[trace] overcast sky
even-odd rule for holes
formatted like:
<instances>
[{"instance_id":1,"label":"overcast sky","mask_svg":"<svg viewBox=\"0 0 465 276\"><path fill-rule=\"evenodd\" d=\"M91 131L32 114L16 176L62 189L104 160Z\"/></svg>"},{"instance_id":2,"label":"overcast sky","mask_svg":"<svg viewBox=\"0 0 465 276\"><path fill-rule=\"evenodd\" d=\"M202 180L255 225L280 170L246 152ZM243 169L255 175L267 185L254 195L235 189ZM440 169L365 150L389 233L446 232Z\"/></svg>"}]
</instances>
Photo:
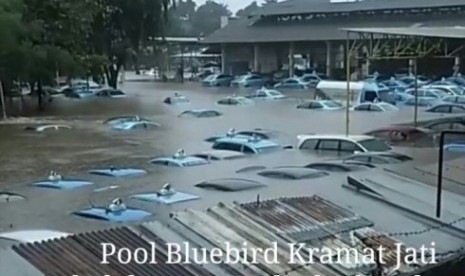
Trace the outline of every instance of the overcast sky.
<instances>
[{"instance_id":1,"label":"overcast sky","mask_svg":"<svg viewBox=\"0 0 465 276\"><path fill-rule=\"evenodd\" d=\"M254 0L214 0L217 2L222 3L227 5L230 10L234 13L250 4ZM193 0L199 5L205 3L205 0ZM259 4L264 1L262 0L257 0L257 4L258 2Z\"/></svg>"}]
</instances>

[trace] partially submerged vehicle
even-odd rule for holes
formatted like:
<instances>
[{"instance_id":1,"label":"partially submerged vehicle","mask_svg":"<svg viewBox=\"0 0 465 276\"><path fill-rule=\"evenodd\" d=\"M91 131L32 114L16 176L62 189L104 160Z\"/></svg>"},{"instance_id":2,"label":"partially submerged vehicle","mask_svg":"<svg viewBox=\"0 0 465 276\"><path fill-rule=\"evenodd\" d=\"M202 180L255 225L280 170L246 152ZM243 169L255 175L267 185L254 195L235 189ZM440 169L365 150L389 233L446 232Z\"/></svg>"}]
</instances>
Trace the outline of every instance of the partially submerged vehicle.
<instances>
[{"instance_id":1,"label":"partially submerged vehicle","mask_svg":"<svg viewBox=\"0 0 465 276\"><path fill-rule=\"evenodd\" d=\"M300 167L295 167L289 166L287 167L277 167L275 168L262 170L257 173L259 175L267 178L282 179L291 180L312 179L324 177L329 175L327 172L316 170L310 168Z\"/></svg>"},{"instance_id":2,"label":"partially submerged vehicle","mask_svg":"<svg viewBox=\"0 0 465 276\"><path fill-rule=\"evenodd\" d=\"M122 177L136 177L144 175L148 174L146 173L148 172L142 169L132 168L122 168L110 167L108 168L103 168L90 170L89 173L95 175L111 177L119 178Z\"/></svg>"},{"instance_id":3,"label":"partially submerged vehicle","mask_svg":"<svg viewBox=\"0 0 465 276\"><path fill-rule=\"evenodd\" d=\"M246 96L247 98L255 100L275 100L284 99L288 97L284 95L280 92L279 91L270 89L262 88L253 93Z\"/></svg>"},{"instance_id":4,"label":"partially submerged vehicle","mask_svg":"<svg viewBox=\"0 0 465 276\"><path fill-rule=\"evenodd\" d=\"M112 117L104 121L104 124L110 125L114 125L126 122L139 121L150 121L149 119L141 117L137 115L127 115L125 116L120 116Z\"/></svg>"},{"instance_id":5,"label":"partially submerged vehicle","mask_svg":"<svg viewBox=\"0 0 465 276\"><path fill-rule=\"evenodd\" d=\"M122 90L110 88L105 88L96 92L95 94L97 97L110 98L126 98L127 96Z\"/></svg>"},{"instance_id":6,"label":"partially submerged vehicle","mask_svg":"<svg viewBox=\"0 0 465 276\"><path fill-rule=\"evenodd\" d=\"M296 109L303 109L318 110L331 111L344 109L344 107L341 103L331 100L313 100L298 105Z\"/></svg>"},{"instance_id":7,"label":"partially submerged vehicle","mask_svg":"<svg viewBox=\"0 0 465 276\"><path fill-rule=\"evenodd\" d=\"M33 186L40 188L44 188L60 190L70 190L87 186L92 185L93 185L93 183L89 181L76 179L68 179L63 177L52 170L49 174L48 179L39 181L33 183Z\"/></svg>"},{"instance_id":8,"label":"partially submerged vehicle","mask_svg":"<svg viewBox=\"0 0 465 276\"><path fill-rule=\"evenodd\" d=\"M366 168L368 166L363 166L363 164L351 163L346 163L339 160L330 160L326 161L316 162L303 166L307 168L319 171L332 172L352 172L361 170Z\"/></svg>"},{"instance_id":9,"label":"partially submerged vehicle","mask_svg":"<svg viewBox=\"0 0 465 276\"><path fill-rule=\"evenodd\" d=\"M132 130L143 129L147 130L148 129L152 129L160 127L161 125L155 122L148 121L142 120L138 120L140 121L128 121L116 123L112 125L112 129L117 130Z\"/></svg>"},{"instance_id":10,"label":"partially submerged vehicle","mask_svg":"<svg viewBox=\"0 0 465 276\"><path fill-rule=\"evenodd\" d=\"M54 124L45 124L47 125L29 126L24 129L26 130L38 132L53 131L64 130L68 130L72 129L72 127L68 125Z\"/></svg>"},{"instance_id":11,"label":"partially submerged vehicle","mask_svg":"<svg viewBox=\"0 0 465 276\"><path fill-rule=\"evenodd\" d=\"M151 193L146 193L138 194L130 196L130 198L146 202L152 202L166 204L168 205L178 203L195 200L200 198L198 196L186 193L180 192L175 190L170 183L165 183L159 192Z\"/></svg>"},{"instance_id":12,"label":"partially submerged vehicle","mask_svg":"<svg viewBox=\"0 0 465 276\"><path fill-rule=\"evenodd\" d=\"M248 139L254 137L261 139L267 140L273 138L276 134L275 132L271 130L258 129L249 130L237 131L233 128L232 128L225 134L212 136L204 140L212 143L219 139L224 138L232 137L244 139Z\"/></svg>"},{"instance_id":13,"label":"partially submerged vehicle","mask_svg":"<svg viewBox=\"0 0 465 276\"><path fill-rule=\"evenodd\" d=\"M4 191L0 191L0 203L8 203L25 200L27 198L21 194L9 192Z\"/></svg>"},{"instance_id":14,"label":"partially submerged vehicle","mask_svg":"<svg viewBox=\"0 0 465 276\"><path fill-rule=\"evenodd\" d=\"M460 104L446 103L442 103L444 104L439 104L429 108L429 109L426 110L426 112L439 113L465 113L465 106Z\"/></svg>"},{"instance_id":15,"label":"partially submerged vehicle","mask_svg":"<svg viewBox=\"0 0 465 276\"><path fill-rule=\"evenodd\" d=\"M119 198L115 198L108 206L102 207L97 207L93 206L89 208L73 212L74 215L86 218L105 221L114 222L128 222L139 221L151 216L152 214L148 212L141 209L129 207Z\"/></svg>"},{"instance_id":16,"label":"partially submerged vehicle","mask_svg":"<svg viewBox=\"0 0 465 276\"><path fill-rule=\"evenodd\" d=\"M364 135L327 135L307 134L305 135L298 135L298 149L302 150L323 151L354 153L361 152L388 152L393 149L385 143L387 142L372 136Z\"/></svg>"},{"instance_id":17,"label":"partially submerged vehicle","mask_svg":"<svg viewBox=\"0 0 465 276\"><path fill-rule=\"evenodd\" d=\"M370 131L365 133L365 135L370 135L382 139L386 141L392 145L401 145L405 146L410 145L420 145L422 144L431 146L434 141L434 132L429 129L425 128L416 127L410 126L388 126L390 127L381 128Z\"/></svg>"},{"instance_id":18,"label":"partially submerged vehicle","mask_svg":"<svg viewBox=\"0 0 465 276\"><path fill-rule=\"evenodd\" d=\"M190 100L186 97L182 95L178 94L180 93L175 93L174 96L172 96L165 98L163 102L166 104L174 105L179 104L185 104L190 103Z\"/></svg>"},{"instance_id":19,"label":"partially submerged vehicle","mask_svg":"<svg viewBox=\"0 0 465 276\"><path fill-rule=\"evenodd\" d=\"M218 100L217 103L221 105L232 105L236 106L241 105L249 105L253 103L253 101L248 98L241 96L228 96L228 97Z\"/></svg>"},{"instance_id":20,"label":"partially submerged vehicle","mask_svg":"<svg viewBox=\"0 0 465 276\"><path fill-rule=\"evenodd\" d=\"M232 151L226 150L212 150L208 151L204 151L196 154L194 154L192 156L204 159L208 161L215 161L230 160L239 159L247 156L246 155L246 154L239 152Z\"/></svg>"},{"instance_id":21,"label":"partially submerged vehicle","mask_svg":"<svg viewBox=\"0 0 465 276\"><path fill-rule=\"evenodd\" d=\"M379 102L377 103L362 103L357 105L352 108L354 111L358 111L377 112L385 112L398 111L399 109L395 106L391 104L383 102Z\"/></svg>"},{"instance_id":22,"label":"partially submerged vehicle","mask_svg":"<svg viewBox=\"0 0 465 276\"><path fill-rule=\"evenodd\" d=\"M373 102L377 101L389 103L394 104L396 103L396 97L394 92L393 92L387 87L383 85L380 85L375 82L349 82L350 96L350 101L353 105L362 103L367 102ZM316 88L318 90L326 96L327 98L338 101L347 101L347 81L328 81L324 80L319 82Z\"/></svg>"},{"instance_id":23,"label":"partially submerged vehicle","mask_svg":"<svg viewBox=\"0 0 465 276\"><path fill-rule=\"evenodd\" d=\"M254 189L265 187L267 186L260 182L246 179L236 178L222 178L224 179L219 179L207 180L199 183L195 185L195 187L209 190L213 190L227 192L235 192Z\"/></svg>"},{"instance_id":24,"label":"partially submerged vehicle","mask_svg":"<svg viewBox=\"0 0 465 276\"><path fill-rule=\"evenodd\" d=\"M343 162L348 163L368 164L379 165L392 164L396 164L413 160L413 158L407 155L393 152L368 152L364 153L357 153L346 157L342 159Z\"/></svg>"},{"instance_id":25,"label":"partially submerged vehicle","mask_svg":"<svg viewBox=\"0 0 465 276\"><path fill-rule=\"evenodd\" d=\"M213 144L212 148L216 150L226 150L239 152L247 154L259 154L276 151L281 149L282 147L274 142L267 140L261 139L257 137L238 137L232 136L234 137L228 137L217 139Z\"/></svg>"},{"instance_id":26,"label":"partially submerged vehicle","mask_svg":"<svg viewBox=\"0 0 465 276\"><path fill-rule=\"evenodd\" d=\"M210 162L203 158L198 157L194 156L188 156L183 149L179 149L173 156L161 157L155 158L150 161L151 164L172 167L190 167L195 166L206 165L210 163Z\"/></svg>"},{"instance_id":27,"label":"partially submerged vehicle","mask_svg":"<svg viewBox=\"0 0 465 276\"><path fill-rule=\"evenodd\" d=\"M216 110L208 109L197 109L195 110L188 110L181 113L178 117L185 117L187 116L199 118L209 118L218 117L223 115L222 113Z\"/></svg>"}]
</instances>

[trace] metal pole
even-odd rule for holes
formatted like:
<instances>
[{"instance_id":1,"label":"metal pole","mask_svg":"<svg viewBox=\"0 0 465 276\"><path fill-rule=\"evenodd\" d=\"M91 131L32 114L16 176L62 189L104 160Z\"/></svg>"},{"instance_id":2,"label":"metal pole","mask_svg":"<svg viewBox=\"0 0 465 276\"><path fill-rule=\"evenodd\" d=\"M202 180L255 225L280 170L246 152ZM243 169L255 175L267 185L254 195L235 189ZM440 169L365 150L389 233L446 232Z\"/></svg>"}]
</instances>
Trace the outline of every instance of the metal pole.
<instances>
[{"instance_id":1,"label":"metal pole","mask_svg":"<svg viewBox=\"0 0 465 276\"><path fill-rule=\"evenodd\" d=\"M350 126L350 111L349 113L350 105L350 62L351 58L350 47L349 32L347 32L346 45L346 80L347 84L346 99L346 124L345 128L346 134L348 137L350 130L349 131Z\"/></svg>"},{"instance_id":2,"label":"metal pole","mask_svg":"<svg viewBox=\"0 0 465 276\"><path fill-rule=\"evenodd\" d=\"M7 119L6 107L5 103L5 99L4 95L3 86L2 82L0 80L0 102L1 100L2 113L3 119Z\"/></svg>"},{"instance_id":3,"label":"metal pole","mask_svg":"<svg viewBox=\"0 0 465 276\"><path fill-rule=\"evenodd\" d=\"M418 72L417 63L417 59L414 59L413 62L413 69L415 78L414 85L415 100L414 113L414 126L417 127L418 121Z\"/></svg>"},{"instance_id":4,"label":"metal pole","mask_svg":"<svg viewBox=\"0 0 465 276\"><path fill-rule=\"evenodd\" d=\"M444 143L444 139L446 132L441 132L440 136L439 151L438 163L437 184L437 194L436 213L436 217L439 218L441 217L441 202L442 190L443 170L443 163Z\"/></svg>"}]
</instances>

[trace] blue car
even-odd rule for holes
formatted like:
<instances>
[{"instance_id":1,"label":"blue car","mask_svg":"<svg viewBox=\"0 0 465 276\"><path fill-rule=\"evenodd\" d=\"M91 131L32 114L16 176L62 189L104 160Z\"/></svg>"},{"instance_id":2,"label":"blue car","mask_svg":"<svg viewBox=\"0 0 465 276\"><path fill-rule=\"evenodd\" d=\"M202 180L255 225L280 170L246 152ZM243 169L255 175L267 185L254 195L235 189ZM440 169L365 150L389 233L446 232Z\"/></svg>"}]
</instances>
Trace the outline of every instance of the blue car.
<instances>
[{"instance_id":1,"label":"blue car","mask_svg":"<svg viewBox=\"0 0 465 276\"><path fill-rule=\"evenodd\" d=\"M205 159L193 156L172 156L168 157L163 157L152 159L150 162L151 164L158 165L173 167L190 167L195 166L206 165L210 163L206 160Z\"/></svg>"},{"instance_id":2,"label":"blue car","mask_svg":"<svg viewBox=\"0 0 465 276\"><path fill-rule=\"evenodd\" d=\"M449 151L461 153L465 153L465 144L461 144L451 143L453 144L448 144L444 145L444 149L445 151Z\"/></svg>"},{"instance_id":3,"label":"blue car","mask_svg":"<svg viewBox=\"0 0 465 276\"><path fill-rule=\"evenodd\" d=\"M238 77L231 82L231 86L236 87L262 87L265 83L266 81L264 77L256 74L248 74L246 75L242 75Z\"/></svg>"},{"instance_id":4,"label":"blue car","mask_svg":"<svg viewBox=\"0 0 465 276\"><path fill-rule=\"evenodd\" d=\"M269 140L261 139L257 137L236 137L227 137L216 140L213 145L212 148L216 150L227 150L239 152L247 154L258 154L275 151L281 149L280 145L277 144Z\"/></svg>"},{"instance_id":5,"label":"blue car","mask_svg":"<svg viewBox=\"0 0 465 276\"><path fill-rule=\"evenodd\" d=\"M297 89L306 89L308 88L307 83L298 78L288 78L276 84L275 84L274 88Z\"/></svg>"},{"instance_id":6,"label":"blue car","mask_svg":"<svg viewBox=\"0 0 465 276\"><path fill-rule=\"evenodd\" d=\"M230 85L234 78L233 76L224 74L214 74L205 78L202 82L202 86L217 87L223 86L225 87L230 86Z\"/></svg>"}]
</instances>

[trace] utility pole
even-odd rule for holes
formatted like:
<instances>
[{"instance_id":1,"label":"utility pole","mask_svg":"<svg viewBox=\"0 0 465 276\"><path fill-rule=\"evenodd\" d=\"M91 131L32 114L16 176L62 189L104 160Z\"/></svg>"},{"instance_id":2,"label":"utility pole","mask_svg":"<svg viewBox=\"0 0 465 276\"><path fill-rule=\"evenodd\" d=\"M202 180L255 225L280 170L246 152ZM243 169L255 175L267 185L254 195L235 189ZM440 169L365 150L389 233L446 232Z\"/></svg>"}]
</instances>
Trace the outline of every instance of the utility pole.
<instances>
[{"instance_id":1,"label":"utility pole","mask_svg":"<svg viewBox=\"0 0 465 276\"><path fill-rule=\"evenodd\" d=\"M0 97L2 112L2 116L4 120L7 119L6 107L5 102L5 98L4 94L3 85L1 81L0 82Z\"/></svg>"}]
</instances>

